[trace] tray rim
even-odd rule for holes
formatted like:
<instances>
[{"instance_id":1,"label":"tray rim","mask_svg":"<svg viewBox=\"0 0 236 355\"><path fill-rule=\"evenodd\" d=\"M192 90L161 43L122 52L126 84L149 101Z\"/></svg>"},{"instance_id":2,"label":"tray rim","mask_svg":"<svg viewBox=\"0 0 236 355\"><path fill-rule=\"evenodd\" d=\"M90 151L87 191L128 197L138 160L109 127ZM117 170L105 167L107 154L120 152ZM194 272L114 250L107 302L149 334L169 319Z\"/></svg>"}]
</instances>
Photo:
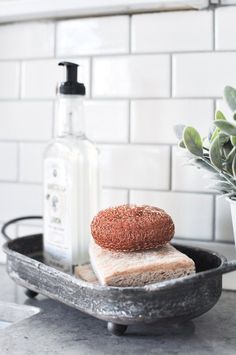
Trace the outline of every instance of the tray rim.
<instances>
[{"instance_id":1,"label":"tray rim","mask_svg":"<svg viewBox=\"0 0 236 355\"><path fill-rule=\"evenodd\" d=\"M7 256L7 265L8 263L8 256L13 257L24 260L24 262L32 263L40 269L44 269L46 272L51 270L57 275L64 278L65 277L78 286L78 287L89 288L97 291L104 292L110 291L122 293L131 292L144 292L142 291L151 292L157 292L163 290L174 289L172 288L178 287L184 284L186 285L191 283L193 280L197 282L206 277L210 277L224 273L224 266L227 265L227 261L226 257L214 251L208 249L192 246L185 245L181 243L170 243L178 248L178 246L193 250L197 252L199 251L208 253L215 256L221 260L220 266L205 271L201 271L195 274L178 278L176 279L168 280L142 286L121 287L113 286L108 286L90 283L83 280L72 275L65 273L28 256L20 253L11 249L11 244L13 244L20 240L25 240L35 238L42 238L42 234L28 235L30 236L19 237L5 243L2 247Z\"/></svg>"}]
</instances>

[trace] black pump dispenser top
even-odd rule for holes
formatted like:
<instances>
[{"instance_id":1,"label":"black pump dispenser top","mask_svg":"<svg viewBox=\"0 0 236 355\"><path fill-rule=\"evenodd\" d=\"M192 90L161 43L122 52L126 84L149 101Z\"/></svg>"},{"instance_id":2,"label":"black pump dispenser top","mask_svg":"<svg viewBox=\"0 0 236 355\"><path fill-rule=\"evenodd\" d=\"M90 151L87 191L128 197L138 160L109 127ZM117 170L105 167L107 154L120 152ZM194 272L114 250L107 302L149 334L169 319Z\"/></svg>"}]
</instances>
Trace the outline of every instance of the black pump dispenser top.
<instances>
[{"instance_id":1,"label":"black pump dispenser top","mask_svg":"<svg viewBox=\"0 0 236 355\"><path fill-rule=\"evenodd\" d=\"M77 67L80 65L73 63L63 61L65 62L60 62L58 65L67 67L66 68L66 81L61 83L59 86L58 90L60 94L69 95L80 95L84 96L86 92L86 90L84 84L82 83L77 82Z\"/></svg>"}]
</instances>

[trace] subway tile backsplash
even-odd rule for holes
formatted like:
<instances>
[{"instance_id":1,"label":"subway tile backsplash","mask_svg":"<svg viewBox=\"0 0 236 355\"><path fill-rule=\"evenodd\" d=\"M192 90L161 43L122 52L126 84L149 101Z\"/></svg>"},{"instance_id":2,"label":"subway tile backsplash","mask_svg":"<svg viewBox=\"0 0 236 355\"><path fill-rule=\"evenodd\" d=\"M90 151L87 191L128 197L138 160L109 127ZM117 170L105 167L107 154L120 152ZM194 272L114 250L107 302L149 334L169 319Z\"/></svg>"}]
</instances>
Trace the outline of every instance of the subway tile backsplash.
<instances>
[{"instance_id":1,"label":"subway tile backsplash","mask_svg":"<svg viewBox=\"0 0 236 355\"><path fill-rule=\"evenodd\" d=\"M176 225L176 240L202 245L225 253L229 258L236 254L233 243L233 233L229 205L223 198L218 198L207 187L210 182L203 172L192 166L187 166L182 150L178 148L173 126L179 123L195 126L203 135L208 133L208 128L214 117L215 107L220 108L230 117L230 112L221 99L225 85L236 86L236 57L235 26L236 6L200 11L177 11L85 18L78 18L0 25L0 224L11 218L24 215L42 213L42 158L46 142L52 137L56 84L63 79L57 64L61 59L79 62L78 79L86 84L87 92L85 103L86 131L89 138L98 143L100 150L103 189L101 199L101 208L126 203L152 204L164 208L172 215ZM39 226L23 225L13 231L15 236L39 231ZM227 275L226 287L236 288L236 279ZM0 252L0 263L5 260Z\"/></svg>"},{"instance_id":2,"label":"subway tile backsplash","mask_svg":"<svg viewBox=\"0 0 236 355\"><path fill-rule=\"evenodd\" d=\"M148 191L131 191L131 203L148 204L165 209L172 217L176 226L175 237L190 239L211 240L212 239L213 225L212 226L213 216L213 198L211 195L201 194L184 193Z\"/></svg>"},{"instance_id":3,"label":"subway tile backsplash","mask_svg":"<svg viewBox=\"0 0 236 355\"><path fill-rule=\"evenodd\" d=\"M36 215L42 213L42 186L34 184L16 183L7 183L3 182L0 184L1 208L1 220L5 221L9 219L26 215Z\"/></svg>"},{"instance_id":4,"label":"subway tile backsplash","mask_svg":"<svg viewBox=\"0 0 236 355\"><path fill-rule=\"evenodd\" d=\"M101 157L102 177L103 185L107 187L140 188L167 190L169 189L169 172L170 167L169 162L170 150L168 146L162 146L122 145L100 146L101 152Z\"/></svg>"},{"instance_id":5,"label":"subway tile backsplash","mask_svg":"<svg viewBox=\"0 0 236 355\"><path fill-rule=\"evenodd\" d=\"M141 52L164 52L208 50L212 50L213 46L213 13L210 11L181 11L176 16L176 12L165 12L153 14L148 14L134 15L132 18L132 51L136 53Z\"/></svg>"},{"instance_id":6,"label":"subway tile backsplash","mask_svg":"<svg viewBox=\"0 0 236 355\"><path fill-rule=\"evenodd\" d=\"M22 141L23 140L37 141L49 140L52 136L53 108L53 103L44 101L14 101L0 101L0 140Z\"/></svg>"},{"instance_id":7,"label":"subway tile backsplash","mask_svg":"<svg viewBox=\"0 0 236 355\"><path fill-rule=\"evenodd\" d=\"M0 59L23 58L34 58L49 57L53 57L54 53L54 30L55 24L51 22L31 22L27 23L24 23L5 25L0 26L0 41L1 45L0 50Z\"/></svg>"},{"instance_id":8,"label":"subway tile backsplash","mask_svg":"<svg viewBox=\"0 0 236 355\"><path fill-rule=\"evenodd\" d=\"M1 79L0 84L0 100L5 99L12 99L19 98L20 74L20 63L15 61L9 62L0 61L0 75Z\"/></svg>"},{"instance_id":9,"label":"subway tile backsplash","mask_svg":"<svg viewBox=\"0 0 236 355\"><path fill-rule=\"evenodd\" d=\"M22 99L55 99L56 91L56 86L60 81L65 79L60 75L57 65L60 59L46 59L44 60L38 60L24 61L22 62L21 77L21 95ZM78 70L78 74L81 81L85 82L87 95L89 95L90 85L90 63L89 59L85 58L75 59L72 60L79 62L80 66ZM70 60L67 57L66 60Z\"/></svg>"},{"instance_id":10,"label":"subway tile backsplash","mask_svg":"<svg viewBox=\"0 0 236 355\"><path fill-rule=\"evenodd\" d=\"M171 143L177 143L177 139L173 127L180 123L188 125L194 125L203 134L206 132L212 120L214 110L213 109L213 100L194 100L190 99L186 100L172 99L167 99L163 100L159 99L154 99L150 100L131 100L131 141L135 143L158 143L162 144Z\"/></svg>"},{"instance_id":11,"label":"subway tile backsplash","mask_svg":"<svg viewBox=\"0 0 236 355\"><path fill-rule=\"evenodd\" d=\"M129 18L126 16L114 16L110 17L102 17L61 21L57 24L57 55L60 56L76 55L101 54L128 53L129 49Z\"/></svg>"},{"instance_id":12,"label":"subway tile backsplash","mask_svg":"<svg viewBox=\"0 0 236 355\"><path fill-rule=\"evenodd\" d=\"M0 142L0 167L1 165L0 174L0 180L9 181L15 181L17 180L18 168L17 170L18 162L18 154L17 152L18 148L18 144L15 142Z\"/></svg>"},{"instance_id":13,"label":"subway tile backsplash","mask_svg":"<svg viewBox=\"0 0 236 355\"><path fill-rule=\"evenodd\" d=\"M129 102L124 100L87 100L84 107L85 121L87 135L90 140L100 143L104 142L119 143L127 143L129 139Z\"/></svg>"},{"instance_id":14,"label":"subway tile backsplash","mask_svg":"<svg viewBox=\"0 0 236 355\"><path fill-rule=\"evenodd\" d=\"M96 58L93 60L92 87L92 94L94 98L112 97L125 98L133 97L137 98L154 97L168 97L170 93L170 57L167 55L139 55L135 56L129 55L130 56L104 57Z\"/></svg>"},{"instance_id":15,"label":"subway tile backsplash","mask_svg":"<svg viewBox=\"0 0 236 355\"><path fill-rule=\"evenodd\" d=\"M224 7L220 8L217 8L215 11L216 14L215 21L216 50L235 50L236 48L236 44L234 39L231 33L235 33L236 29L236 24L235 20L236 12L236 7Z\"/></svg>"},{"instance_id":16,"label":"subway tile backsplash","mask_svg":"<svg viewBox=\"0 0 236 355\"><path fill-rule=\"evenodd\" d=\"M232 52L213 52L209 53L198 53L176 54L173 57L173 93L174 97L221 97L225 85L229 84L235 87L236 85L236 68L234 64L236 60L236 53Z\"/></svg>"}]
</instances>

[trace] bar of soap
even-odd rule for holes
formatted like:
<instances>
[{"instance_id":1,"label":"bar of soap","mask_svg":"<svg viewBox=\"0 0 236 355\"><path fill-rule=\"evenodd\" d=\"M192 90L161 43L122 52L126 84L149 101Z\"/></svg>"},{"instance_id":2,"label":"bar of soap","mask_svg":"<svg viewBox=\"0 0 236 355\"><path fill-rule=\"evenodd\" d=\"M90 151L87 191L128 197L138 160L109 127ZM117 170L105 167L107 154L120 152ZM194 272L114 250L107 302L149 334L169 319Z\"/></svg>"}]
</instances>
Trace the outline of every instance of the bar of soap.
<instances>
[{"instance_id":1,"label":"bar of soap","mask_svg":"<svg viewBox=\"0 0 236 355\"><path fill-rule=\"evenodd\" d=\"M101 285L125 287L134 286L142 286L148 284L177 278L189 275L195 273L195 265L193 260L173 247L169 243L156 249L132 252L120 252L113 251L100 247L92 240L90 244L90 260L93 269Z\"/></svg>"}]
</instances>

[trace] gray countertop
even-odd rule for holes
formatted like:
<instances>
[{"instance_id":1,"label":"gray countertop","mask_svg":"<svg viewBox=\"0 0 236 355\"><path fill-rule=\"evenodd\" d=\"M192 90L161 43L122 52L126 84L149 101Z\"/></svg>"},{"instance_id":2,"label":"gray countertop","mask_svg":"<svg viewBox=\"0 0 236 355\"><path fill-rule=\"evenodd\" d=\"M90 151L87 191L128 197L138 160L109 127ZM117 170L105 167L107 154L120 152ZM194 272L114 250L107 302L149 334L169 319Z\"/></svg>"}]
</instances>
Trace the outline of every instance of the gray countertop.
<instances>
[{"instance_id":1,"label":"gray countertop","mask_svg":"<svg viewBox=\"0 0 236 355\"><path fill-rule=\"evenodd\" d=\"M224 291L217 305L206 314L192 321L177 325L171 324L164 327L157 324L133 326L129 326L126 334L122 337L116 337L109 334L106 328L106 323L52 300L40 296L33 300L27 300L22 289L15 286L5 273L4 267L0 267L0 301L14 302L32 305L41 309L40 313L19 322L0 331L0 355L11 354L9 355L20 354L24 355L33 354L61 354L98 355L140 354L144 355L149 354L190 354L203 355L207 354L222 355L236 354L236 292Z\"/></svg>"}]
</instances>

